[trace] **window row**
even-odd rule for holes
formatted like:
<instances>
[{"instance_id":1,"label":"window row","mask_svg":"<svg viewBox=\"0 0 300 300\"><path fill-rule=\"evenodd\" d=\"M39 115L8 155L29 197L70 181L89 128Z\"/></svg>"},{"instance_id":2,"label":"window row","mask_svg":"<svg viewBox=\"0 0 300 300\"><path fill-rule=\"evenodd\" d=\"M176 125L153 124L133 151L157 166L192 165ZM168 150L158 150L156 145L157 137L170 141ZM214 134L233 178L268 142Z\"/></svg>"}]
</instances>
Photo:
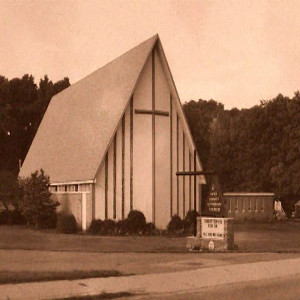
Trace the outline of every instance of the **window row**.
<instances>
[{"instance_id":1,"label":"window row","mask_svg":"<svg viewBox=\"0 0 300 300\"><path fill-rule=\"evenodd\" d=\"M68 184L66 185L51 185L50 188L50 192L54 193L57 192L86 192L91 190L91 184Z\"/></svg>"}]
</instances>

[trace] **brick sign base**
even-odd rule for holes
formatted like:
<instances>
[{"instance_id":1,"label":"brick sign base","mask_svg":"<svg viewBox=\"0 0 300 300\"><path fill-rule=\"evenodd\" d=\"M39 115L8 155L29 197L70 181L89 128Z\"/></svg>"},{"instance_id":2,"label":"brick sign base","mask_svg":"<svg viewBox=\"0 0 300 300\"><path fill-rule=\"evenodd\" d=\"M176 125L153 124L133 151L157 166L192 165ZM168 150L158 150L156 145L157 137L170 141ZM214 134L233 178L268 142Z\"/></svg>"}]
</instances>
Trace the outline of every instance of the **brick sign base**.
<instances>
[{"instance_id":1,"label":"brick sign base","mask_svg":"<svg viewBox=\"0 0 300 300\"><path fill-rule=\"evenodd\" d=\"M187 237L187 248L190 250L203 250L215 252L221 251L232 250L234 249L234 242L233 219L231 218L215 218L197 217L197 237Z\"/></svg>"}]
</instances>

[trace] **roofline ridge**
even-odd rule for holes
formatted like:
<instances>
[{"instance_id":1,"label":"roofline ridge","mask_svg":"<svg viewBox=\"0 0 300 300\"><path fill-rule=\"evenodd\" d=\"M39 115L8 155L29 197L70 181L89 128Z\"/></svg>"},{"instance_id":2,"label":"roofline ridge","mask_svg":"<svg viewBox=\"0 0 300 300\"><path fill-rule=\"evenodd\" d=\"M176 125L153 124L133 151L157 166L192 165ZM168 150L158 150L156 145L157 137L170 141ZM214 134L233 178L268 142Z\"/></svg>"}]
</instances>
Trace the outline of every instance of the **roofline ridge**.
<instances>
[{"instance_id":1,"label":"roofline ridge","mask_svg":"<svg viewBox=\"0 0 300 300\"><path fill-rule=\"evenodd\" d=\"M82 78L77 81L69 86L69 87L60 92L52 97L51 101L56 98L70 88L74 87L76 85L80 82L92 76L101 69L106 67L114 62L127 54L135 49L139 47L143 44L151 40L151 39L155 39L155 40L152 47L154 47L155 43L159 38L159 36L157 32L156 34L146 40L145 40L132 48L131 48L122 54L110 61L98 68L96 70Z\"/></svg>"},{"instance_id":2,"label":"roofline ridge","mask_svg":"<svg viewBox=\"0 0 300 300\"><path fill-rule=\"evenodd\" d=\"M142 44L153 39L153 42L149 52L147 55L145 60L139 73L135 82L132 90L130 94L129 98L126 102L126 104L122 112L116 125L112 135L106 148L103 155L99 161L99 162L98 166L94 175L94 181L96 178L97 174L101 167L101 165L104 160L105 156L109 149L113 140L113 138L118 128L118 126L122 117L125 113L130 101L131 97L132 97L137 84L138 83L142 72L145 67L145 66L150 54L151 54L153 49L157 43L159 39L159 38L158 34L155 35L145 41L141 43L137 46L123 54L125 54L130 51L136 48Z\"/></svg>"}]
</instances>

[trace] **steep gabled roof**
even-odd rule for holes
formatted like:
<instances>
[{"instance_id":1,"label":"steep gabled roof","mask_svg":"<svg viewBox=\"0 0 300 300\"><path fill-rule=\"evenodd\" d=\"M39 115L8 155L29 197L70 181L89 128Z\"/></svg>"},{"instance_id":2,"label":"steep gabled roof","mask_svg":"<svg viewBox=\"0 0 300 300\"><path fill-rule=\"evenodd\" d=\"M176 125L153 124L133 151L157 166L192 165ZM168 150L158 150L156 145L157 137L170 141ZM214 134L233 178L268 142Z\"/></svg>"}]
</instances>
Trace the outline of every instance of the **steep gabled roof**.
<instances>
[{"instance_id":1,"label":"steep gabled roof","mask_svg":"<svg viewBox=\"0 0 300 300\"><path fill-rule=\"evenodd\" d=\"M139 45L53 97L46 112L28 153L20 172L20 176L26 176L38 169L43 168L50 177L52 183L58 183L93 180L113 134L129 100L147 59L158 38L158 34Z\"/></svg>"},{"instance_id":2,"label":"steep gabled roof","mask_svg":"<svg viewBox=\"0 0 300 300\"><path fill-rule=\"evenodd\" d=\"M196 148L180 102L179 96L158 35L156 35L144 42L53 97L46 112L20 171L20 177L28 176L34 171L41 168L49 175L52 183L60 183L93 181L112 139L137 83L142 70L155 44L161 61L179 116L183 121L183 127L191 144ZM203 170L200 160L197 156L197 169ZM201 175L201 182L205 184L205 178Z\"/></svg>"}]
</instances>

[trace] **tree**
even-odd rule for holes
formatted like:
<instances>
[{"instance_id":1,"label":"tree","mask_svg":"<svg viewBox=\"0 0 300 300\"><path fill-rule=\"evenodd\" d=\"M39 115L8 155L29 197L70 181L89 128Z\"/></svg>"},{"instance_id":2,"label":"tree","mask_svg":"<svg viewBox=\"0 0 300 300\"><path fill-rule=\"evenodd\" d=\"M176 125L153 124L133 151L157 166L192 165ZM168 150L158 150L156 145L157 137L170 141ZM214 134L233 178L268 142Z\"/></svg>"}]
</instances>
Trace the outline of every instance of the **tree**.
<instances>
[{"instance_id":1,"label":"tree","mask_svg":"<svg viewBox=\"0 0 300 300\"><path fill-rule=\"evenodd\" d=\"M300 93L296 92L293 98L286 97L280 94L272 100L262 100L260 104L248 109L237 109L225 110L214 101L191 101L183 106L198 150L205 169L211 169L217 172L223 190L229 192L274 192L277 199L281 199L283 207L289 217L296 201L300 199Z\"/></svg>"},{"instance_id":2,"label":"tree","mask_svg":"<svg viewBox=\"0 0 300 300\"><path fill-rule=\"evenodd\" d=\"M53 96L70 85L68 77L54 83L46 76L40 80L39 85L35 84L34 79L32 75L25 74L22 78L14 78L10 80L0 75L0 170L10 171L17 174L19 169L19 160L23 161L26 155L34 137L50 101Z\"/></svg>"},{"instance_id":3,"label":"tree","mask_svg":"<svg viewBox=\"0 0 300 300\"><path fill-rule=\"evenodd\" d=\"M20 183L22 191L22 199L20 208L22 213L26 219L29 224L33 224L38 229L44 227L54 227L56 222L56 209L59 204L58 202L54 202L51 198L51 194L49 190L50 183L50 179L41 168L40 172L36 171L37 172L32 173L30 177L24 179L20 179Z\"/></svg>"},{"instance_id":4,"label":"tree","mask_svg":"<svg viewBox=\"0 0 300 300\"><path fill-rule=\"evenodd\" d=\"M17 179L15 174L9 171L0 171L0 203L1 201L6 210L9 210L12 205L15 210L18 210L19 202L19 187Z\"/></svg>"}]
</instances>

